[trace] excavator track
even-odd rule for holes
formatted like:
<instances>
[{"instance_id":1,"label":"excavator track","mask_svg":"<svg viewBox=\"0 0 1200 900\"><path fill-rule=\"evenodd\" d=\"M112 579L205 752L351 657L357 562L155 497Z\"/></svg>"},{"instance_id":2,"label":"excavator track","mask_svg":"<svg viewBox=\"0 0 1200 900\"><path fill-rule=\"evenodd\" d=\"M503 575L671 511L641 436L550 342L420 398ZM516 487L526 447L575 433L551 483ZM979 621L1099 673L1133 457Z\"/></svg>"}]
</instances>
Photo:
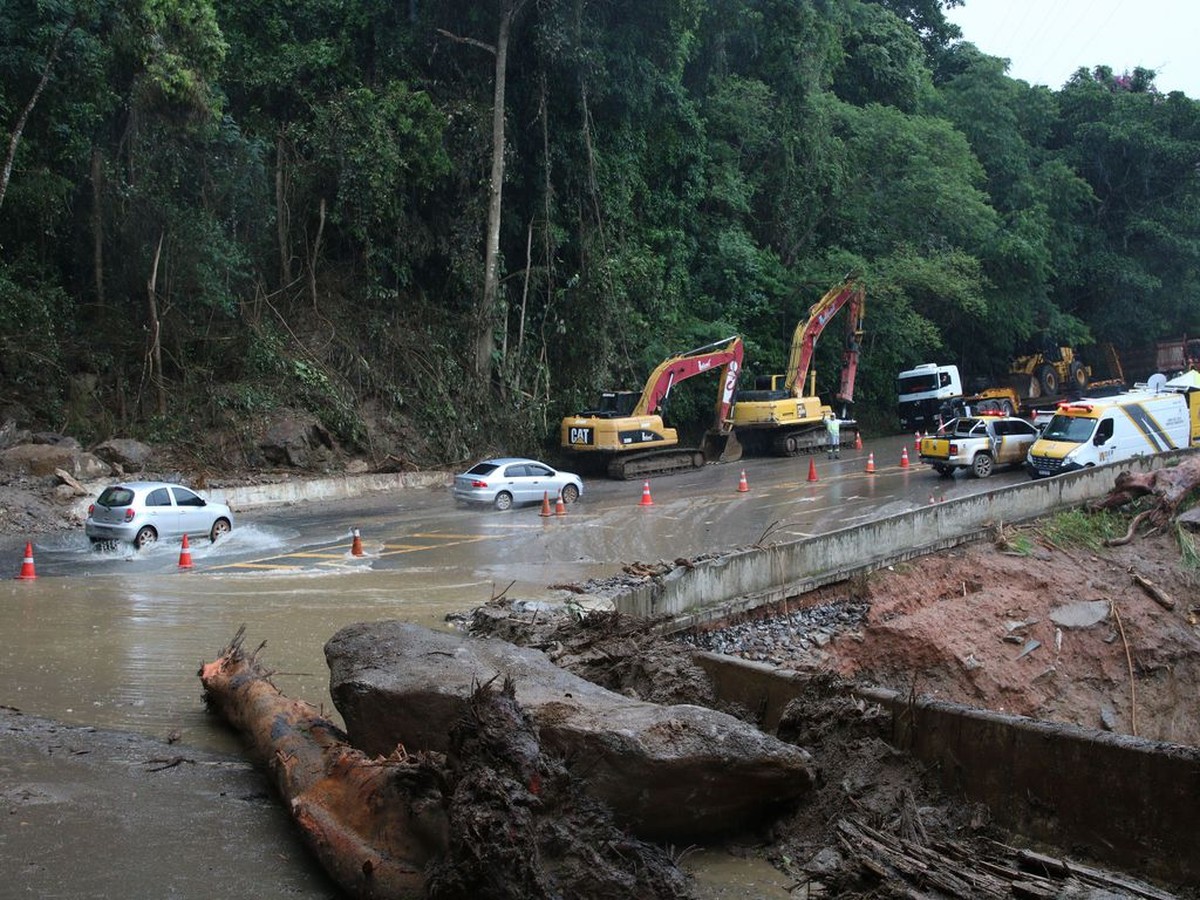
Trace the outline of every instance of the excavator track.
<instances>
[{"instance_id":1,"label":"excavator track","mask_svg":"<svg viewBox=\"0 0 1200 900\"><path fill-rule=\"evenodd\" d=\"M829 441L825 425L814 425L808 427L788 430L773 436L771 442L771 452L779 456L797 456L825 451L828 447ZM844 446L848 437L852 444L858 432L857 426L844 425L840 431L840 440Z\"/></svg>"},{"instance_id":2,"label":"excavator track","mask_svg":"<svg viewBox=\"0 0 1200 900\"><path fill-rule=\"evenodd\" d=\"M617 457L610 461L607 468L608 477L618 480L626 480L646 478L652 476L667 475L702 468L706 463L704 455L699 449L664 450Z\"/></svg>"}]
</instances>

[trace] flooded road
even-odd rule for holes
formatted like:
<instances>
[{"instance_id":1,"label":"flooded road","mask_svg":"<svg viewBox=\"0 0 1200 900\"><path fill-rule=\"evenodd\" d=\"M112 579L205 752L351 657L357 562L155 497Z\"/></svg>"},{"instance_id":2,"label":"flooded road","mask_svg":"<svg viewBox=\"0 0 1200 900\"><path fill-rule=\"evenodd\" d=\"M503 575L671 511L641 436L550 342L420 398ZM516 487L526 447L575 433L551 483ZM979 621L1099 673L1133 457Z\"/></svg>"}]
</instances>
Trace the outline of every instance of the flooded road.
<instances>
[{"instance_id":1,"label":"flooded road","mask_svg":"<svg viewBox=\"0 0 1200 900\"><path fill-rule=\"evenodd\" d=\"M689 557L765 541L780 541L831 530L928 503L1028 480L1022 472L1000 473L984 481L966 477L941 479L920 464L899 468L901 446L912 452L911 439L891 438L831 461L824 458L755 459L650 481L653 505L642 505L643 483L588 480L584 498L562 517L542 518L539 506L500 512L455 506L447 490L416 489L337 503L301 504L240 512L235 531L214 545L199 541L191 547L192 569L180 569L178 545L94 553L80 530L34 540L37 580L15 581L24 540L12 539L0 546L11 571L0 586L0 704L63 723L118 730L161 741L177 737L171 753L241 752L235 737L203 711L197 669L215 657L244 623L248 648L266 642L261 658L278 672L273 680L285 694L320 705L334 720L322 646L340 628L353 622L394 619L447 629L446 615L466 612L495 596L536 599L550 595L553 585L616 574L628 562ZM60 896L100 896L71 883L69 871L56 883ZM0 854L11 842L12 815L0 827ZM351 555L351 533L359 528L365 555ZM168 896L132 886L129 896ZM876 473L864 471L868 451L875 454ZM743 469L750 490L736 490ZM290 842L293 836L276 834L268 839ZM809 481L811 461L819 480ZM210 896L185 891L172 896Z\"/></svg>"}]
</instances>

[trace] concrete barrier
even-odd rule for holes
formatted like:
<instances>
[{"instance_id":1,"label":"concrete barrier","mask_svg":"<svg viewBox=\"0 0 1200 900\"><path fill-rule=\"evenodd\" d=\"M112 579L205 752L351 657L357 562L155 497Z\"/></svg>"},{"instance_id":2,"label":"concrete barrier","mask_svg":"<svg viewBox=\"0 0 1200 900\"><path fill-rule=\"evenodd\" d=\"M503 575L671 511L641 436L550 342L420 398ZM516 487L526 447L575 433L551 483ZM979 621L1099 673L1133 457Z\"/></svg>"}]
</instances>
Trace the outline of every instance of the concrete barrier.
<instances>
[{"instance_id":1,"label":"concrete barrier","mask_svg":"<svg viewBox=\"0 0 1200 900\"><path fill-rule=\"evenodd\" d=\"M383 473L330 476L322 478L286 477L279 481L205 489L198 492L208 499L228 504L235 513L258 507L309 501L329 501L351 499L373 493L418 488L450 487L453 483L454 474L442 471ZM114 479L110 478L82 485L87 495L74 503L73 511L81 520L86 517L89 504L109 484L116 483Z\"/></svg>"},{"instance_id":2,"label":"concrete barrier","mask_svg":"<svg viewBox=\"0 0 1200 900\"><path fill-rule=\"evenodd\" d=\"M982 493L927 506L813 537L735 551L679 569L635 587L614 599L618 610L629 615L671 617L672 627L680 629L782 600L872 570L983 537L997 524L1019 523L1108 494L1119 471L1149 472L1197 450L1185 450L998 488Z\"/></svg>"},{"instance_id":3,"label":"concrete barrier","mask_svg":"<svg viewBox=\"0 0 1200 900\"><path fill-rule=\"evenodd\" d=\"M858 688L853 694L884 707L891 713L891 742L931 767L947 789L986 806L999 824L1030 839L1046 841L1122 869L1179 884L1200 883L1200 855L1194 848L1200 822L1200 749L988 711L877 688ZM714 654L697 653L694 658L711 676L717 698L758 712L760 727L774 732L789 701L812 688L804 675Z\"/></svg>"}]
</instances>

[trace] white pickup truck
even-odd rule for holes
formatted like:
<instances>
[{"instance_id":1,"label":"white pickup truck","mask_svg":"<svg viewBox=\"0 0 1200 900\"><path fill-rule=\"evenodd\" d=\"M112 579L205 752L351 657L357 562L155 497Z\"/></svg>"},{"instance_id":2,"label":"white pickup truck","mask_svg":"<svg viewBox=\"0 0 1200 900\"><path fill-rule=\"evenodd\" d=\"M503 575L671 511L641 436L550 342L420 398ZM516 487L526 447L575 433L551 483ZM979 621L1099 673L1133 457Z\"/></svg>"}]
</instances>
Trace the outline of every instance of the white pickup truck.
<instances>
[{"instance_id":1,"label":"white pickup truck","mask_svg":"<svg viewBox=\"0 0 1200 900\"><path fill-rule=\"evenodd\" d=\"M920 438L919 458L933 467L940 475L949 476L958 468L968 468L976 477L986 478L999 466L1019 466L1024 464L1029 449L1041 434L1034 425L1022 418L1002 416L958 417L950 421L936 434Z\"/></svg>"}]
</instances>

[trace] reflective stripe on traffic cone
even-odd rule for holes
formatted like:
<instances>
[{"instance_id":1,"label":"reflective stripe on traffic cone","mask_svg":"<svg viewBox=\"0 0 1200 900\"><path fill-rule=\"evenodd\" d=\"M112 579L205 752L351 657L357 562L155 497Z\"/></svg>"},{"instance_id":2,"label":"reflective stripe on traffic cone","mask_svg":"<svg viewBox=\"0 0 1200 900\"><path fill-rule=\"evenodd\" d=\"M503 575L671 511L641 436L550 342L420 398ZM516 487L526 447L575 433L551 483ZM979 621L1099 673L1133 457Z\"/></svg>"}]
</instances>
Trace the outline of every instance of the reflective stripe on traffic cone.
<instances>
[{"instance_id":1,"label":"reflective stripe on traffic cone","mask_svg":"<svg viewBox=\"0 0 1200 900\"><path fill-rule=\"evenodd\" d=\"M540 513L540 517L549 517L552 515L548 495L548 491L544 491L543 501Z\"/></svg>"},{"instance_id":2,"label":"reflective stripe on traffic cone","mask_svg":"<svg viewBox=\"0 0 1200 900\"><path fill-rule=\"evenodd\" d=\"M555 510L555 517L564 517L566 514L566 507L561 493L560 491L556 499Z\"/></svg>"},{"instance_id":3,"label":"reflective stripe on traffic cone","mask_svg":"<svg viewBox=\"0 0 1200 900\"><path fill-rule=\"evenodd\" d=\"M354 556L363 556L363 548L360 533L358 528L354 528L352 531L352 539L351 554Z\"/></svg>"},{"instance_id":4,"label":"reflective stripe on traffic cone","mask_svg":"<svg viewBox=\"0 0 1200 900\"><path fill-rule=\"evenodd\" d=\"M856 431L854 448L857 450L863 449L863 445L861 433Z\"/></svg>"},{"instance_id":5,"label":"reflective stripe on traffic cone","mask_svg":"<svg viewBox=\"0 0 1200 900\"><path fill-rule=\"evenodd\" d=\"M876 472L873 452L870 452L868 458L865 470L868 473L872 473Z\"/></svg>"},{"instance_id":6,"label":"reflective stripe on traffic cone","mask_svg":"<svg viewBox=\"0 0 1200 900\"><path fill-rule=\"evenodd\" d=\"M901 458L900 463L901 468L906 468L910 465L907 451L907 447L902 448L902 454Z\"/></svg>"},{"instance_id":7,"label":"reflective stripe on traffic cone","mask_svg":"<svg viewBox=\"0 0 1200 900\"><path fill-rule=\"evenodd\" d=\"M749 488L745 471L742 469L739 482L737 489L738 492L748 492Z\"/></svg>"},{"instance_id":8,"label":"reflective stripe on traffic cone","mask_svg":"<svg viewBox=\"0 0 1200 900\"><path fill-rule=\"evenodd\" d=\"M651 496L649 482L645 480L641 500L639 506L651 506L654 504Z\"/></svg>"},{"instance_id":9,"label":"reflective stripe on traffic cone","mask_svg":"<svg viewBox=\"0 0 1200 900\"><path fill-rule=\"evenodd\" d=\"M22 567L18 576L16 576L17 580L33 580L37 578L34 563L32 543L27 541L24 552Z\"/></svg>"},{"instance_id":10,"label":"reflective stripe on traffic cone","mask_svg":"<svg viewBox=\"0 0 1200 900\"><path fill-rule=\"evenodd\" d=\"M189 540L186 533L182 536L181 549L178 564L179 569L188 569L193 567L192 559L189 546Z\"/></svg>"},{"instance_id":11,"label":"reflective stripe on traffic cone","mask_svg":"<svg viewBox=\"0 0 1200 900\"><path fill-rule=\"evenodd\" d=\"M807 480L810 482L814 482L818 481L818 478L815 466L815 461L810 458L810 465Z\"/></svg>"}]
</instances>

